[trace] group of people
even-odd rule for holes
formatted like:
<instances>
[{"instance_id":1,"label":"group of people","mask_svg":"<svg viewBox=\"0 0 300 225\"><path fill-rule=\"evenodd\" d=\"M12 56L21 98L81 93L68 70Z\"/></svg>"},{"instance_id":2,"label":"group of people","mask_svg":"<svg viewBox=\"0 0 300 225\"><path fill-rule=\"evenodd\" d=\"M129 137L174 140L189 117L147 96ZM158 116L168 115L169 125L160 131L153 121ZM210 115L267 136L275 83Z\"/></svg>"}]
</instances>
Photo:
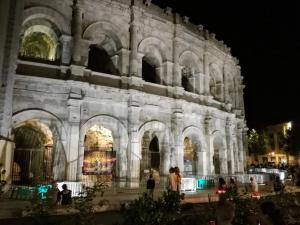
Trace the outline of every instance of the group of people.
<instances>
[{"instance_id":1,"label":"group of people","mask_svg":"<svg viewBox=\"0 0 300 225\"><path fill-rule=\"evenodd\" d=\"M171 167L169 170L168 182L167 183L167 188L169 192L180 192L181 188L181 180L182 176L181 176L179 167ZM154 190L155 186L155 181L154 174L150 172L148 180L146 185L148 192L151 197L153 197Z\"/></svg>"},{"instance_id":2,"label":"group of people","mask_svg":"<svg viewBox=\"0 0 300 225\"><path fill-rule=\"evenodd\" d=\"M179 167L172 167L169 169L168 186L168 190L171 191L176 192L180 192L181 188L181 180L182 176L181 176Z\"/></svg>"}]
</instances>

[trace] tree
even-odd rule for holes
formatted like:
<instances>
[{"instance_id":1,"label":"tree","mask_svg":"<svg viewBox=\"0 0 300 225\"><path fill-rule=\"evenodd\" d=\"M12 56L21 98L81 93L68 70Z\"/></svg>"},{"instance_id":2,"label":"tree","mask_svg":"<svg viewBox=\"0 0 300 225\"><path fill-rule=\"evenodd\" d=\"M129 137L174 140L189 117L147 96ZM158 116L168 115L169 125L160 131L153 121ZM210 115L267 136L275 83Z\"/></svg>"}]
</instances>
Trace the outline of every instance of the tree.
<instances>
[{"instance_id":1,"label":"tree","mask_svg":"<svg viewBox=\"0 0 300 225\"><path fill-rule=\"evenodd\" d=\"M250 154L256 154L254 155L262 154L266 154L269 149L271 148L270 143L270 138L266 131L262 130L260 130L256 131L255 129L251 129L248 135L248 149Z\"/></svg>"},{"instance_id":2,"label":"tree","mask_svg":"<svg viewBox=\"0 0 300 225\"><path fill-rule=\"evenodd\" d=\"M282 147L287 153L294 155L298 155L300 152L300 138L299 140L300 134L300 124L299 122L295 122L294 121L293 126L291 129L287 129L285 134L281 136L279 140Z\"/></svg>"}]
</instances>

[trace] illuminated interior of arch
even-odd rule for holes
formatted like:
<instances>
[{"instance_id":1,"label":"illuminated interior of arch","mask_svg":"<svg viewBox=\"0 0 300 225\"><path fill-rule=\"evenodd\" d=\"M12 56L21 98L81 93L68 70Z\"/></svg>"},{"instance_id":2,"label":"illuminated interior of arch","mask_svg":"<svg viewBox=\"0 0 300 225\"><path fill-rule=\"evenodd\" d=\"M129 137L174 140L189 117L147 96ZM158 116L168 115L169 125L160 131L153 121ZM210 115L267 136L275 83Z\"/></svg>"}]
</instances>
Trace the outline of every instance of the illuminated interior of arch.
<instances>
[{"instance_id":1,"label":"illuminated interior of arch","mask_svg":"<svg viewBox=\"0 0 300 225\"><path fill-rule=\"evenodd\" d=\"M94 182L100 179L107 181L111 181L115 177L116 167L116 152L113 148L113 139L112 132L108 129L102 126L94 125L88 131L85 136L84 143L84 151L83 174L83 179L87 182Z\"/></svg>"},{"instance_id":2,"label":"illuminated interior of arch","mask_svg":"<svg viewBox=\"0 0 300 225\"><path fill-rule=\"evenodd\" d=\"M57 37L55 33L49 28L45 26L37 25L36 25L27 29L22 40L20 51L21 56L23 56L33 58L37 58L46 60L53 61L56 59L57 44Z\"/></svg>"},{"instance_id":3,"label":"illuminated interior of arch","mask_svg":"<svg viewBox=\"0 0 300 225\"><path fill-rule=\"evenodd\" d=\"M191 139L187 137L185 137L184 142L184 172L187 173L192 173L196 171L196 163L195 165L196 159L196 150Z\"/></svg>"}]
</instances>

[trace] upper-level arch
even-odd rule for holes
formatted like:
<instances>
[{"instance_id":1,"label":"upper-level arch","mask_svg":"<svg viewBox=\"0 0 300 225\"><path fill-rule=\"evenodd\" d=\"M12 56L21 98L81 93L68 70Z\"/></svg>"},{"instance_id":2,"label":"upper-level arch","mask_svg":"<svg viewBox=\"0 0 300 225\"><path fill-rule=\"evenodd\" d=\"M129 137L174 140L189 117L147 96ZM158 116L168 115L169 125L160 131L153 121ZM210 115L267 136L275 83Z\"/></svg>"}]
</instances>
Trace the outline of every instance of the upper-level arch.
<instances>
[{"instance_id":1,"label":"upper-level arch","mask_svg":"<svg viewBox=\"0 0 300 225\"><path fill-rule=\"evenodd\" d=\"M143 40L142 40L138 46L138 51L140 55L142 63L141 67L142 65L141 71L143 80L153 83L161 84L162 82L163 67L162 64L167 60L166 55L166 48L163 42L160 40L154 37L149 37Z\"/></svg>"},{"instance_id":2,"label":"upper-level arch","mask_svg":"<svg viewBox=\"0 0 300 225\"><path fill-rule=\"evenodd\" d=\"M83 32L83 39L89 40L92 44L99 44L104 40L108 38L112 39L112 40L115 44L115 51L120 49L123 48L128 48L128 39L127 39L125 34L119 26L108 21L102 20L104 21L98 21L91 24L87 26L85 30Z\"/></svg>"},{"instance_id":3,"label":"upper-level arch","mask_svg":"<svg viewBox=\"0 0 300 225\"><path fill-rule=\"evenodd\" d=\"M223 92L224 94L223 85L223 76L220 68L217 64L213 63L212 62L209 66L209 70L210 82L209 81L210 91L211 95L215 97L217 100L222 101L223 99Z\"/></svg>"},{"instance_id":4,"label":"upper-level arch","mask_svg":"<svg viewBox=\"0 0 300 225\"><path fill-rule=\"evenodd\" d=\"M26 24L30 22L31 20L42 19L48 21L49 21L57 27L62 34L66 34L70 35L71 34L71 30L70 21L69 21L61 14L57 11L53 9L46 7L38 6L34 6L36 7L31 7L24 10L22 27L26 27Z\"/></svg>"},{"instance_id":5,"label":"upper-level arch","mask_svg":"<svg viewBox=\"0 0 300 225\"><path fill-rule=\"evenodd\" d=\"M202 68L203 68L202 62L200 59L194 52L187 50L182 53L179 57L179 63L181 68L181 72L182 86L185 90L191 92L195 92L196 85L197 75L202 72Z\"/></svg>"},{"instance_id":6,"label":"upper-level arch","mask_svg":"<svg viewBox=\"0 0 300 225\"><path fill-rule=\"evenodd\" d=\"M89 41L90 45L88 60L88 68L94 71L115 75L119 75L122 67L120 58L122 57L120 50L123 48L127 48L127 44L125 35L121 31L119 27L109 22L103 21L98 21L88 26L83 33L83 38Z\"/></svg>"}]
</instances>

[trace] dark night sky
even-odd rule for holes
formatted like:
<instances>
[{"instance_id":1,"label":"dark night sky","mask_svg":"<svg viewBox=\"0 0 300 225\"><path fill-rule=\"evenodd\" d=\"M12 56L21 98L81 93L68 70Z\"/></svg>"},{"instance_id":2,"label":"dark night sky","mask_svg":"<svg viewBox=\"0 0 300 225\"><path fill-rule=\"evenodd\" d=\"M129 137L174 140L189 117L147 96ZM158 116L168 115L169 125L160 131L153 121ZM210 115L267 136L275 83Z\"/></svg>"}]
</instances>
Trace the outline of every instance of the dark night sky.
<instances>
[{"instance_id":1,"label":"dark night sky","mask_svg":"<svg viewBox=\"0 0 300 225\"><path fill-rule=\"evenodd\" d=\"M300 4L295 1L284 1L268 3L264 1L259 2L251 1L215 1L211 0L207 1L193 0L153 0L152 3L162 7L169 6L175 11L182 15L189 16L192 23L201 24L212 33L215 33L218 40L223 40L231 49L232 54L239 59L244 80L245 87L245 104L247 125L251 128L300 118L300 107L298 99L300 88L297 81L300 73Z\"/></svg>"}]
</instances>

